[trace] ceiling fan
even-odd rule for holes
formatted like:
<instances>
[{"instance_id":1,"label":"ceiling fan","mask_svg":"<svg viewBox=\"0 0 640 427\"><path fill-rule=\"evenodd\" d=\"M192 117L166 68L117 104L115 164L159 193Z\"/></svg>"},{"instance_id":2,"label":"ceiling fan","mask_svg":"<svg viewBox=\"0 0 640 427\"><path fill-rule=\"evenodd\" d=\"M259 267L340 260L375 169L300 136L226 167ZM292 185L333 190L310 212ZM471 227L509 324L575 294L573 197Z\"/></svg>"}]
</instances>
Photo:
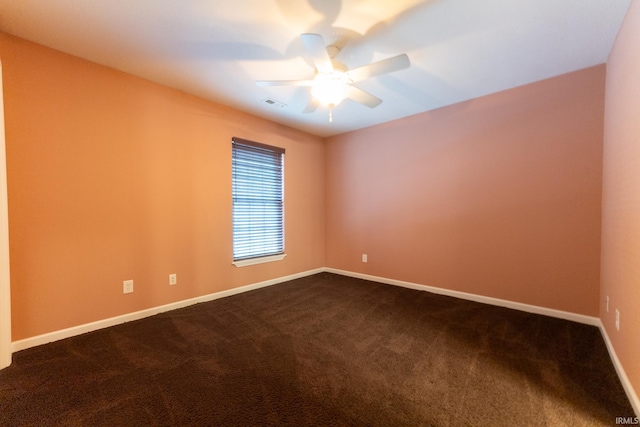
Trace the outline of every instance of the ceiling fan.
<instances>
[{"instance_id":1,"label":"ceiling fan","mask_svg":"<svg viewBox=\"0 0 640 427\"><path fill-rule=\"evenodd\" d=\"M257 86L282 86L286 85L311 87L312 100L303 112L308 113L315 111L319 103L328 106L330 110L329 120L332 121L331 109L347 98L351 99L371 108L378 106L383 100L353 85L355 83L373 77L407 68L411 65L407 54L402 54L383 60L349 70L345 65L335 60L341 49L339 45L333 44L326 47L322 35L310 33L301 34L301 39L316 69L315 77L310 80L292 80L256 81Z\"/></svg>"}]
</instances>

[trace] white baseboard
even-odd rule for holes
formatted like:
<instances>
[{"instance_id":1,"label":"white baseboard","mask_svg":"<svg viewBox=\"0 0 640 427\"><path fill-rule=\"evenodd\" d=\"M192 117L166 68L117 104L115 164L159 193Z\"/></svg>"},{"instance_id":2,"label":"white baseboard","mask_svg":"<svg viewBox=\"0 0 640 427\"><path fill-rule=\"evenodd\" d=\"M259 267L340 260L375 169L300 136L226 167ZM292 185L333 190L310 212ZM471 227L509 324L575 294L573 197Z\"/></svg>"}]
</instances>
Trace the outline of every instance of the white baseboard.
<instances>
[{"instance_id":1,"label":"white baseboard","mask_svg":"<svg viewBox=\"0 0 640 427\"><path fill-rule=\"evenodd\" d=\"M609 353L611 359L625 391L637 416L640 416L640 400L629 380L624 369L619 360L605 328L601 321L599 323L599 327Z\"/></svg>"},{"instance_id":2,"label":"white baseboard","mask_svg":"<svg viewBox=\"0 0 640 427\"><path fill-rule=\"evenodd\" d=\"M123 323L140 319L164 312L245 292L304 277L323 272L327 272L356 278L444 295L502 307L574 321L595 326L601 326L600 319L593 317L515 302L461 292L403 281L331 268L319 268L316 269L227 290L151 308L73 327L12 342L11 349L14 352L55 341Z\"/></svg>"},{"instance_id":3,"label":"white baseboard","mask_svg":"<svg viewBox=\"0 0 640 427\"><path fill-rule=\"evenodd\" d=\"M261 288L323 272L325 272L324 267L295 274L227 290L151 308L73 327L12 342L11 351L15 352L51 342L75 336L82 334L151 316L164 312L189 306L195 304L214 300Z\"/></svg>"},{"instance_id":4,"label":"white baseboard","mask_svg":"<svg viewBox=\"0 0 640 427\"><path fill-rule=\"evenodd\" d=\"M456 291L409 282L325 267L265 281L219 292L119 316L69 328L13 342L11 351L14 352L104 328L147 317L164 312L189 306L195 304L214 300L304 277L323 272L327 272L386 284L434 293L477 302L573 321L598 327L601 332L617 373L636 414L640 414L640 401L619 360L603 325L599 318L537 306Z\"/></svg>"},{"instance_id":5,"label":"white baseboard","mask_svg":"<svg viewBox=\"0 0 640 427\"><path fill-rule=\"evenodd\" d=\"M636 415L640 415L640 401L623 368L618 358L602 322L599 318L531 305L504 300L424 285L392 279L330 268L324 268L326 272L387 284L449 296L453 297L522 311L531 313L544 315L598 327L603 337L610 356L619 378L634 410ZM620 416L628 416L626 413Z\"/></svg>"},{"instance_id":6,"label":"white baseboard","mask_svg":"<svg viewBox=\"0 0 640 427\"><path fill-rule=\"evenodd\" d=\"M600 319L595 317L542 307L484 296L451 290L392 279L330 268L325 268L325 271L346 276L397 286L439 294L486 304L508 308L531 313L544 315L590 325L597 326L600 324Z\"/></svg>"}]
</instances>

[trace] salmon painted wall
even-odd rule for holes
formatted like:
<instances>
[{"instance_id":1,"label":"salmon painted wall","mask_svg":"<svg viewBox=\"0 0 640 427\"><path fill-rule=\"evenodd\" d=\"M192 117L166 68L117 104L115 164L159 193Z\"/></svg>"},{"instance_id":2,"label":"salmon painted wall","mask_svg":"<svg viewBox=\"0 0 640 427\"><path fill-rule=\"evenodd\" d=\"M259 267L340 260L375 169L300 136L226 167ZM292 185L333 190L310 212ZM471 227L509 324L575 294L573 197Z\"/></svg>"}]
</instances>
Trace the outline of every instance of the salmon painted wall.
<instances>
[{"instance_id":1,"label":"salmon painted wall","mask_svg":"<svg viewBox=\"0 0 640 427\"><path fill-rule=\"evenodd\" d=\"M318 268L324 267L324 147L323 140L183 93L7 35L0 35L0 52L4 74L11 263L12 335L14 341L135 311ZM240 268L232 266L231 199L231 138L235 136L285 147L286 258L279 262ZM122 295L122 280L134 279L134 293ZM177 273L177 286L168 286L168 274Z\"/></svg>"},{"instance_id":2,"label":"salmon painted wall","mask_svg":"<svg viewBox=\"0 0 640 427\"><path fill-rule=\"evenodd\" d=\"M497 298L592 316L598 316L602 160L605 66L601 65L518 88L365 129L328 138L326 155L326 259L328 267ZM368 263L361 262L362 253L368 254Z\"/></svg>"},{"instance_id":3,"label":"salmon painted wall","mask_svg":"<svg viewBox=\"0 0 640 427\"><path fill-rule=\"evenodd\" d=\"M607 64L605 116L603 183L602 258L601 271L600 315L605 328L620 361L636 393L640 392L640 193L640 1L634 0L626 16ZM620 311L620 331L615 328L615 309ZM605 303L606 296L610 297L610 308L607 313Z\"/></svg>"}]
</instances>

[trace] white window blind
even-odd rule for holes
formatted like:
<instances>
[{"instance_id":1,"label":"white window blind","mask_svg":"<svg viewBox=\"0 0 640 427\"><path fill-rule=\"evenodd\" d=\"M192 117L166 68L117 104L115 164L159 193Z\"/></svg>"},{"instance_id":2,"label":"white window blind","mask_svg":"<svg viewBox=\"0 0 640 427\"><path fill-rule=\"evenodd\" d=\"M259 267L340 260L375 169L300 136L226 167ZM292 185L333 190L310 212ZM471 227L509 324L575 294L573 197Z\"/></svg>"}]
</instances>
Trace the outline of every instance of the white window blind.
<instances>
[{"instance_id":1,"label":"white window blind","mask_svg":"<svg viewBox=\"0 0 640 427\"><path fill-rule=\"evenodd\" d=\"M284 196L283 185L284 149L233 137L232 143L232 187L233 209L233 253L234 261L270 256L284 253Z\"/></svg>"}]
</instances>

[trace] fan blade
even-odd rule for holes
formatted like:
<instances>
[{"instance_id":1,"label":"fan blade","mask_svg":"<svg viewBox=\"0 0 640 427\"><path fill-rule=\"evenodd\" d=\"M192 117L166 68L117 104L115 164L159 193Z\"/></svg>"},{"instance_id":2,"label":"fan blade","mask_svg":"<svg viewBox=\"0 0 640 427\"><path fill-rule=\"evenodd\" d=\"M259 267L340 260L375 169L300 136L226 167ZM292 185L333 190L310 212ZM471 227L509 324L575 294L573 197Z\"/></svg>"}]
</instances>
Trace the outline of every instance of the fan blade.
<instances>
[{"instance_id":1,"label":"fan blade","mask_svg":"<svg viewBox=\"0 0 640 427\"><path fill-rule=\"evenodd\" d=\"M255 84L262 87L271 86L313 86L314 82L313 80L280 80L276 81L256 81Z\"/></svg>"},{"instance_id":2,"label":"fan blade","mask_svg":"<svg viewBox=\"0 0 640 427\"><path fill-rule=\"evenodd\" d=\"M352 85L347 85L347 97L364 105L370 108L374 108L380 104L382 100Z\"/></svg>"},{"instance_id":3,"label":"fan blade","mask_svg":"<svg viewBox=\"0 0 640 427\"><path fill-rule=\"evenodd\" d=\"M312 113L317 109L320 104L318 100L312 97L309 102L305 109L303 111L304 114Z\"/></svg>"},{"instance_id":4,"label":"fan blade","mask_svg":"<svg viewBox=\"0 0 640 427\"><path fill-rule=\"evenodd\" d=\"M306 49L309 54L314 65L319 73L329 73L334 71L330 56L327 52L323 39L319 34L307 33L301 35L301 39Z\"/></svg>"},{"instance_id":5,"label":"fan blade","mask_svg":"<svg viewBox=\"0 0 640 427\"><path fill-rule=\"evenodd\" d=\"M358 82L373 77L407 68L411 65L408 57L405 53L394 57L376 62L350 70L346 73L353 82Z\"/></svg>"}]
</instances>

